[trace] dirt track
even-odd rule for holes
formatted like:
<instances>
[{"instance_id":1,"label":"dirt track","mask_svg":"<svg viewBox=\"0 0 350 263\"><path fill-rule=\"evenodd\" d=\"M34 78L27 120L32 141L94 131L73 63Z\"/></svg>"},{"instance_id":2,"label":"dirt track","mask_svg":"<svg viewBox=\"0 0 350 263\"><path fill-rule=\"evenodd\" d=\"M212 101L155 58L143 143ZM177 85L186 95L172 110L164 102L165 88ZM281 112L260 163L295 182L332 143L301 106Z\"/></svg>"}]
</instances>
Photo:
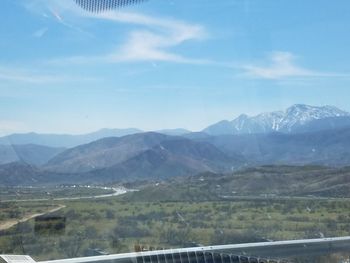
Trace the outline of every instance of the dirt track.
<instances>
[{"instance_id":1,"label":"dirt track","mask_svg":"<svg viewBox=\"0 0 350 263\"><path fill-rule=\"evenodd\" d=\"M22 223L34 218L40 216L52 213L60 210L66 207L67 206L61 205L58 206L58 207L48 210L47 212L34 214L27 215L20 219L14 220L15 219L5 221L5 222L0 223L0 231L9 229L10 228L18 224L18 223Z\"/></svg>"}]
</instances>

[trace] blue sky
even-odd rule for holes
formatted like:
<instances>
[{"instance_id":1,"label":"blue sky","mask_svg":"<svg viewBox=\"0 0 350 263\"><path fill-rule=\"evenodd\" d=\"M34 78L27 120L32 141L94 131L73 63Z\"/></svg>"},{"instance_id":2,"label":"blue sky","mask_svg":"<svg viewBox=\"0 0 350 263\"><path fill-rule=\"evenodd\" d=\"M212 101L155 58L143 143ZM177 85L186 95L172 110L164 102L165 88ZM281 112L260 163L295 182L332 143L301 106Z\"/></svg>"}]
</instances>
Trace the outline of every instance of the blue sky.
<instances>
[{"instance_id":1,"label":"blue sky","mask_svg":"<svg viewBox=\"0 0 350 263\"><path fill-rule=\"evenodd\" d=\"M223 119L233 119L242 113L255 114L265 111L280 110L296 103L319 105L329 104L350 111L349 97L350 79L350 2L346 0L333 1L277 0L190 0L150 0L143 4L111 12L99 14L90 14L77 7L73 0L2 0L0 12L0 131L1 135L15 132L84 133L103 128L117 128L136 127L147 130L182 127L193 130L200 130L213 123Z\"/></svg>"}]
</instances>

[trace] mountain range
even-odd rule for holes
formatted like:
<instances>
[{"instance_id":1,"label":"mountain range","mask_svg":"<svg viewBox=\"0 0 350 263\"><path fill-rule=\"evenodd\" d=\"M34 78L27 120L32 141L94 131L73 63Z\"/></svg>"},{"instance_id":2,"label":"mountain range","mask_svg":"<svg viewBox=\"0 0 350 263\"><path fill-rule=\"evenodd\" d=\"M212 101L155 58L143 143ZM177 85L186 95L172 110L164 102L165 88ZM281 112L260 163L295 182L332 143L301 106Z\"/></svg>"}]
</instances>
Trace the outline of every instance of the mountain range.
<instances>
[{"instance_id":1,"label":"mountain range","mask_svg":"<svg viewBox=\"0 0 350 263\"><path fill-rule=\"evenodd\" d=\"M0 137L0 145L16 145L31 144L42 145L50 147L61 148L69 148L88 143L104 138L109 137L122 137L128 135L140 133L144 132L143 130L134 128L120 129L109 129L105 128L91 133L77 135L65 134L43 134L31 132L32 133L11 134L6 136ZM180 128L178 129L167 129L154 131L156 132L169 135L181 135L186 134L192 132L185 129Z\"/></svg>"},{"instance_id":2,"label":"mountain range","mask_svg":"<svg viewBox=\"0 0 350 263\"><path fill-rule=\"evenodd\" d=\"M193 138L195 140L210 143L227 154L241 154L248 162L247 164L251 166L256 165L279 164L290 165L298 165L313 164L331 166L343 166L350 165L350 127L344 128L325 130L311 132L291 134L278 133L258 134L224 135Z\"/></svg>"},{"instance_id":3,"label":"mountain range","mask_svg":"<svg viewBox=\"0 0 350 263\"><path fill-rule=\"evenodd\" d=\"M24 163L17 162L0 166L0 185L26 185L31 183L42 184L53 183L97 183L120 182L143 179L163 179L194 174L207 171L216 172L228 171L242 163L244 158L240 155L226 154L210 143L193 141L182 137L149 132L125 136L120 138L106 138L84 145L65 150L57 155L44 165L39 167Z\"/></svg>"},{"instance_id":4,"label":"mountain range","mask_svg":"<svg viewBox=\"0 0 350 263\"><path fill-rule=\"evenodd\" d=\"M151 180L167 179L180 176L187 176L207 171L220 172L229 171L240 165L245 158L239 154L231 155L226 154L216 147L206 142L197 142L182 138L167 138L156 145L124 161L103 169L90 171L89 173L94 179L93 181L104 179L102 181L116 181Z\"/></svg>"},{"instance_id":5,"label":"mountain range","mask_svg":"<svg viewBox=\"0 0 350 263\"><path fill-rule=\"evenodd\" d=\"M266 165L319 165L339 167L350 165L350 114L331 106L317 107L297 104L281 112L264 113L253 117L242 115L233 121L211 126L201 132L191 133L184 129L164 130L157 132L143 132L137 129L115 130L106 129L86 135L61 135L15 134L0 138L0 185L26 185L32 183L102 183L119 182L123 181L164 179L207 172L214 173L227 173L247 167Z\"/></svg>"},{"instance_id":6,"label":"mountain range","mask_svg":"<svg viewBox=\"0 0 350 263\"><path fill-rule=\"evenodd\" d=\"M119 137L131 134L139 133L144 131L133 128L128 129L102 129L95 132L84 134L79 135L63 134L42 134L31 132L33 133L13 134L1 137L0 138L0 145L16 145L29 144L44 145L50 147L61 147L65 148L74 147L79 145L88 143L102 138L109 137Z\"/></svg>"},{"instance_id":7,"label":"mountain range","mask_svg":"<svg viewBox=\"0 0 350 263\"><path fill-rule=\"evenodd\" d=\"M202 135L222 135L245 134L253 134L277 132L286 133L298 133L350 127L350 113L339 109L333 106L322 106L320 107L301 104L296 104L283 111L279 111L264 113L250 117L244 113L231 121L224 120L209 126L201 131ZM116 129L108 129L104 128L95 132L80 135L62 134L47 134L31 133L13 134L0 137L0 145L16 145L31 144L40 145L57 148L69 148L88 143L107 137L117 137L146 132L138 128ZM182 128L172 129L155 130L154 132L168 135L179 136L198 136L199 134L194 135L193 132Z\"/></svg>"},{"instance_id":8,"label":"mountain range","mask_svg":"<svg viewBox=\"0 0 350 263\"><path fill-rule=\"evenodd\" d=\"M224 171L241 162L244 158L238 154L226 154L210 143L193 141L185 138L150 132L125 136L121 138L106 138L84 145L69 149L59 154L48 162L43 168L48 171L62 173L90 173L109 176L111 178L117 178L130 177L134 178L143 177L165 177L174 176L185 173L196 173L199 171Z\"/></svg>"},{"instance_id":9,"label":"mountain range","mask_svg":"<svg viewBox=\"0 0 350 263\"><path fill-rule=\"evenodd\" d=\"M243 114L231 121L224 120L210 126L203 130L203 132L212 135L237 134L249 134L264 133L279 132L286 133L303 132L312 131L307 129L307 126L314 130L319 130L333 128L348 125L350 125L350 113L341 110L332 106L325 106L319 107L300 104L296 104L283 111L279 111L264 113L250 117L245 114Z\"/></svg>"}]
</instances>

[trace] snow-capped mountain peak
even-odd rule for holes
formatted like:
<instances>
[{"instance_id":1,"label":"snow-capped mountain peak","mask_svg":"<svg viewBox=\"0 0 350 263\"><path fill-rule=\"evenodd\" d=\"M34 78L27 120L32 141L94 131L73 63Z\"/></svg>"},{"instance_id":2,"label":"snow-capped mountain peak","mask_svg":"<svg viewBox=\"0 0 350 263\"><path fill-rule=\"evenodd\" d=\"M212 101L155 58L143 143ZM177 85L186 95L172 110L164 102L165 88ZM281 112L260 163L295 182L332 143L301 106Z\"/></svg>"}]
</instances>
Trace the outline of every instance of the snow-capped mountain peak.
<instances>
[{"instance_id":1,"label":"snow-capped mountain peak","mask_svg":"<svg viewBox=\"0 0 350 263\"><path fill-rule=\"evenodd\" d=\"M349 113L341 110L333 106L313 106L301 104L295 104L283 111L278 111L262 113L251 117L244 114L229 122L227 120L223 126L221 122L208 127L203 131L213 135L224 134L260 133L264 133L277 131L278 132L290 132L304 125L316 120L339 117L350 117Z\"/></svg>"},{"instance_id":2,"label":"snow-capped mountain peak","mask_svg":"<svg viewBox=\"0 0 350 263\"><path fill-rule=\"evenodd\" d=\"M319 107L300 104L297 104L290 107L285 111L285 115L281 122L281 126L283 130L291 131L295 126L305 124L313 120L317 120L322 119L333 117L350 116L350 114L335 107L331 106L323 106Z\"/></svg>"}]
</instances>

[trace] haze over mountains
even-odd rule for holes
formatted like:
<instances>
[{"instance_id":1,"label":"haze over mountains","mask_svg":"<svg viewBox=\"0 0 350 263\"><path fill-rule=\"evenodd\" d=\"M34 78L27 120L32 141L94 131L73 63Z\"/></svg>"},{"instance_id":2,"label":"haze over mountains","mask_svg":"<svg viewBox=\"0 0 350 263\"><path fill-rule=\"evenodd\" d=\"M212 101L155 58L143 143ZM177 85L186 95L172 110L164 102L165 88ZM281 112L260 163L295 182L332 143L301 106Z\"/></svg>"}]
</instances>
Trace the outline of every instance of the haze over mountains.
<instances>
[{"instance_id":1,"label":"haze over mountains","mask_svg":"<svg viewBox=\"0 0 350 263\"><path fill-rule=\"evenodd\" d=\"M216 147L206 142L196 142L183 138L166 136L159 143L126 160L100 170L92 170L89 172L95 178L111 181L125 181L155 179L168 179L172 177L185 176L196 174L206 171L220 172L229 171L240 166L240 164L244 161L244 157L240 155L230 155L226 154ZM144 135L158 137L163 135L153 133Z\"/></svg>"},{"instance_id":2,"label":"haze over mountains","mask_svg":"<svg viewBox=\"0 0 350 263\"><path fill-rule=\"evenodd\" d=\"M39 145L33 144L26 144L22 145L0 145L0 165L2 164L14 162L21 162L28 163L34 165L43 165L49 161L53 157L65 150L65 148L57 148Z\"/></svg>"},{"instance_id":3,"label":"haze over mountains","mask_svg":"<svg viewBox=\"0 0 350 263\"><path fill-rule=\"evenodd\" d=\"M25 185L29 183L44 184L50 183L54 184L61 183L96 183L119 182L141 179L164 179L176 176L185 176L207 171L216 172L228 171L243 162L243 157L238 155L229 155L224 153L216 147L206 142L197 142L185 138L155 133L142 133L116 138L106 138L84 145L73 148L62 152L52 159L45 165L38 167L24 163L13 163L0 166L0 184L13 185ZM11 173L15 174L12 178Z\"/></svg>"},{"instance_id":4,"label":"haze over mountains","mask_svg":"<svg viewBox=\"0 0 350 263\"><path fill-rule=\"evenodd\" d=\"M62 135L16 134L0 138L0 169L0 185L17 185L34 183L102 183L150 179L162 179L193 175L204 172L217 173L227 173L247 167L266 165L305 165L342 166L350 165L350 114L331 106L315 107L297 104L292 106L285 111L265 113L252 117L242 115L232 121L224 121L210 126L201 132L193 133L183 129L167 130L156 132L143 132L137 129L114 130L104 129L97 132L84 135Z\"/></svg>"},{"instance_id":5,"label":"haze over mountains","mask_svg":"<svg viewBox=\"0 0 350 263\"><path fill-rule=\"evenodd\" d=\"M139 133L143 131L137 129L132 128L128 129L102 129L98 131L91 133L79 135L61 134L40 134L32 132L33 133L13 134L6 136L0 138L0 144L5 145L35 144L48 146L51 147L66 147L64 148L74 147L79 145L88 143L102 138L109 137L119 137L131 134Z\"/></svg>"},{"instance_id":6,"label":"haze over mountains","mask_svg":"<svg viewBox=\"0 0 350 263\"><path fill-rule=\"evenodd\" d=\"M350 114L333 106L325 106L319 107L300 104L296 104L283 111L269 112L250 117L244 114L231 121L224 120L209 126L201 131L208 135L251 134L276 132L287 133L307 132L348 127L350 126ZM118 137L145 132L145 131L136 128L120 129L108 129L104 128L95 132L80 135L60 134L43 134L33 133L13 134L0 137L0 145L16 145L31 144L44 145L50 147L69 148L88 143L107 137ZM190 135L191 131L180 128L172 129L157 130L154 132L176 136Z\"/></svg>"},{"instance_id":7,"label":"haze over mountains","mask_svg":"<svg viewBox=\"0 0 350 263\"><path fill-rule=\"evenodd\" d=\"M172 163L178 163L178 166L185 166L190 170L210 170L210 164L215 165L220 162L226 165L230 163L231 158L212 145L206 142L196 142L180 137L170 136L157 133L142 133L140 134L130 135L119 138L106 138L84 145L69 149L59 154L48 162L44 169L52 171L70 173L87 172L100 169L107 168L119 169L122 164L124 170L132 164L139 167L143 167L143 172L147 173L145 170L149 164L153 169L157 169L156 165L162 165Z\"/></svg>"},{"instance_id":8,"label":"haze over mountains","mask_svg":"<svg viewBox=\"0 0 350 263\"><path fill-rule=\"evenodd\" d=\"M13 134L1 137L0 138L0 145L14 145L31 144L44 145L49 147L64 148L68 148L92 142L103 138L110 137L120 137L128 135L140 133L145 132L140 129L133 128L121 129L109 129L105 128L99 130L95 132L84 134L79 135L63 134L42 134L31 132L32 133ZM192 132L185 129L180 128L178 129L167 129L156 131L156 132L169 135L181 135L186 134Z\"/></svg>"},{"instance_id":9,"label":"haze over mountains","mask_svg":"<svg viewBox=\"0 0 350 263\"><path fill-rule=\"evenodd\" d=\"M212 136L193 140L208 142L212 144L227 154L241 154L247 160L249 165L265 165L269 164L298 165L313 164L329 166L343 166L350 165L350 127L346 128L334 129L312 132L293 134L274 133L262 134L228 135Z\"/></svg>"}]
</instances>

